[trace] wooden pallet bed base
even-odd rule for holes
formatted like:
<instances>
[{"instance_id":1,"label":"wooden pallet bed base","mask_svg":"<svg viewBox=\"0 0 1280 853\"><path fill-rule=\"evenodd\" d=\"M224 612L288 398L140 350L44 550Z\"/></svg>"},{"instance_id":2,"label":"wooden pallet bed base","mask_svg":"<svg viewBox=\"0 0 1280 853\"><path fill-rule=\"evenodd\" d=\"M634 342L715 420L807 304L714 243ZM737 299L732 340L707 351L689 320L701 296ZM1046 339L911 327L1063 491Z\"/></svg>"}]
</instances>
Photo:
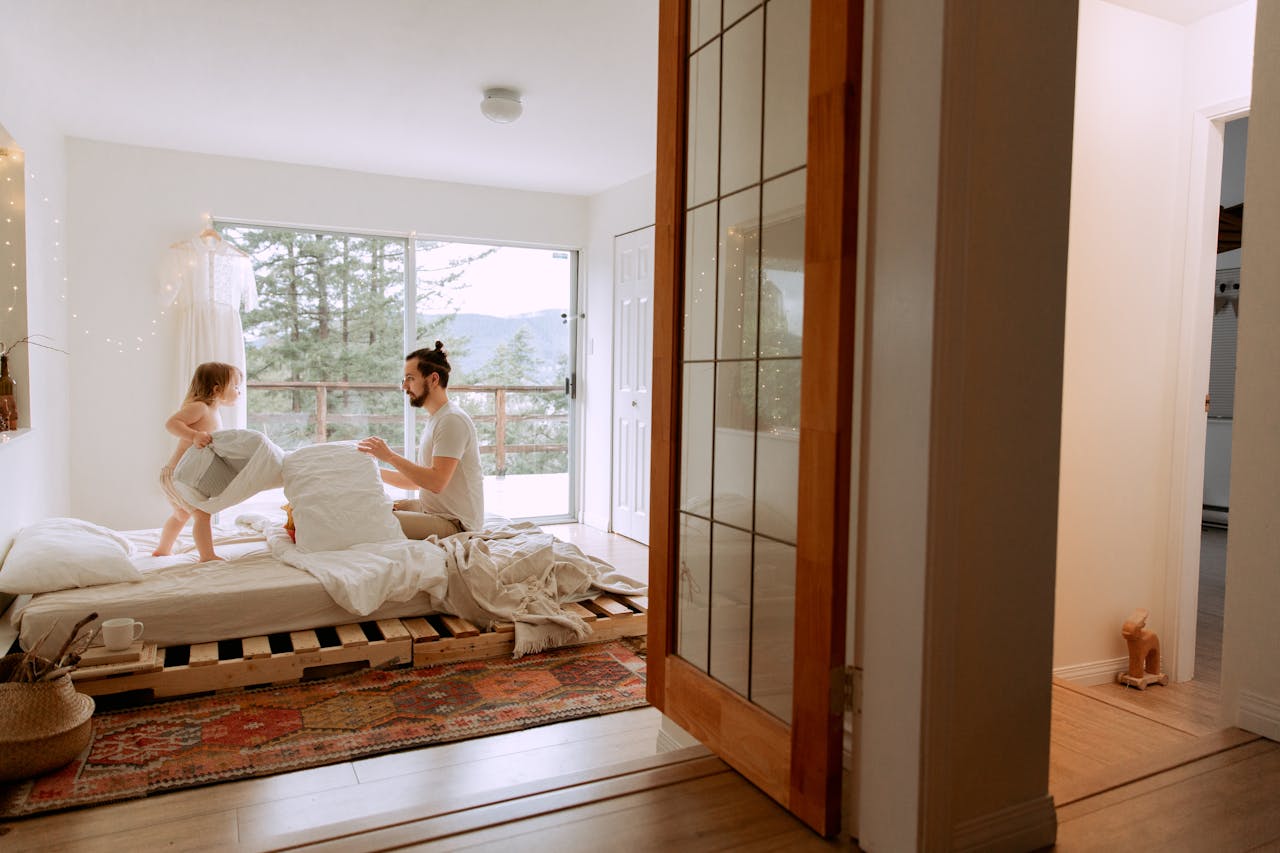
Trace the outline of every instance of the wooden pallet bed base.
<instances>
[{"instance_id":1,"label":"wooden pallet bed base","mask_svg":"<svg viewBox=\"0 0 1280 853\"><path fill-rule=\"evenodd\" d=\"M287 683L334 673L334 669L405 665L422 666L511 655L515 628L509 623L500 623L492 630L483 630L460 617L437 614L424 617L378 620L318 629L164 648L146 647L140 661L79 668L72 674L77 691L93 696L141 692L163 698L255 685ZM589 623L593 633L577 644L601 642L622 637L641 637L647 632L647 598L603 595L593 600L567 606Z\"/></svg>"}]
</instances>

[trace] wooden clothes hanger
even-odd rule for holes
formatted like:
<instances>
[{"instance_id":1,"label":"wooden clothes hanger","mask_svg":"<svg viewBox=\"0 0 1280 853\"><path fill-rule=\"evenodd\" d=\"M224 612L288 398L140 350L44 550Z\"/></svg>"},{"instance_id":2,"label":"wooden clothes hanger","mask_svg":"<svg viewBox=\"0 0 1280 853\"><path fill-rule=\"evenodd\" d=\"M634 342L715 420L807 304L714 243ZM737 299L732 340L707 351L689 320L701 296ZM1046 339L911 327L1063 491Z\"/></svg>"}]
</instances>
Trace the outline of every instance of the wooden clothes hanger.
<instances>
[{"instance_id":1,"label":"wooden clothes hanger","mask_svg":"<svg viewBox=\"0 0 1280 853\"><path fill-rule=\"evenodd\" d=\"M248 255L240 249L226 242L222 236L210 225L206 224L206 226L196 237L197 240L206 240L211 238L216 243L221 243L232 249L236 253L248 258ZM189 239L171 244L171 248L180 248L189 244Z\"/></svg>"}]
</instances>

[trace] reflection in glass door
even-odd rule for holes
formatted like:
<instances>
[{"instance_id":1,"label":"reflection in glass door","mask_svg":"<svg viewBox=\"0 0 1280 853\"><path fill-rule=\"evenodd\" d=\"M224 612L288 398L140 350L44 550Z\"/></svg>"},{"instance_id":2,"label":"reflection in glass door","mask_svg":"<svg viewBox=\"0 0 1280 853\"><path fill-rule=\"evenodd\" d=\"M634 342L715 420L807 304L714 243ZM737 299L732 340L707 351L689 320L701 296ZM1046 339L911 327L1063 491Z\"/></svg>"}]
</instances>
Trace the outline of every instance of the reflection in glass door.
<instances>
[{"instance_id":1,"label":"reflection in glass door","mask_svg":"<svg viewBox=\"0 0 1280 853\"><path fill-rule=\"evenodd\" d=\"M773 0L742 15L735 4L693 3L688 74L688 171L685 224L679 525L679 579L675 651L680 657L786 723L791 721L794 640L805 196L808 4L797 0Z\"/></svg>"}]
</instances>

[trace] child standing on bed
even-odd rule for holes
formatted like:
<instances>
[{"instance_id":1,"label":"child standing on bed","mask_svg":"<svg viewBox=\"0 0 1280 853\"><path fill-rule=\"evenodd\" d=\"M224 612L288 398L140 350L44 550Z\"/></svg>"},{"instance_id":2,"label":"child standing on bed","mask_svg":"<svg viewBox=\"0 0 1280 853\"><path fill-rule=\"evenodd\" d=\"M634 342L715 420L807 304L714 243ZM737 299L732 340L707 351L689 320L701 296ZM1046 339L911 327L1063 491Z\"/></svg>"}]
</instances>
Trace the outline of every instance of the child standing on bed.
<instances>
[{"instance_id":1,"label":"child standing on bed","mask_svg":"<svg viewBox=\"0 0 1280 853\"><path fill-rule=\"evenodd\" d=\"M189 447L206 447L212 440L211 433L222 428L218 410L220 406L233 405L240 396L241 372L235 365L218 362L205 362L196 368L181 408L165 422L165 428L180 440L173 454L160 474L161 486L172 507L172 514L163 526L154 556L167 556L188 519L193 517L193 537L202 562L224 559L214 553L210 515L189 505L174 488L173 469Z\"/></svg>"}]
</instances>

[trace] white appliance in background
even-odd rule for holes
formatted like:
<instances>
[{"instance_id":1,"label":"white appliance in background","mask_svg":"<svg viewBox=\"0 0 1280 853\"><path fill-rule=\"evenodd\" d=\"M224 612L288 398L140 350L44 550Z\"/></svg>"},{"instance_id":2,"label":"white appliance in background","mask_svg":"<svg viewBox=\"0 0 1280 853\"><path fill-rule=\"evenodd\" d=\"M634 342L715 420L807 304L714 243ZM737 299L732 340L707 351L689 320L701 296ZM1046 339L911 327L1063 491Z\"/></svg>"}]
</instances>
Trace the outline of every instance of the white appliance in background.
<instances>
[{"instance_id":1,"label":"white appliance in background","mask_svg":"<svg viewBox=\"0 0 1280 853\"><path fill-rule=\"evenodd\" d=\"M1206 433L1202 521L1206 524L1226 526L1228 519L1230 486L1231 440L1233 417L1240 279L1240 268L1217 270L1214 288L1214 307L1209 386L1209 405Z\"/></svg>"}]
</instances>

